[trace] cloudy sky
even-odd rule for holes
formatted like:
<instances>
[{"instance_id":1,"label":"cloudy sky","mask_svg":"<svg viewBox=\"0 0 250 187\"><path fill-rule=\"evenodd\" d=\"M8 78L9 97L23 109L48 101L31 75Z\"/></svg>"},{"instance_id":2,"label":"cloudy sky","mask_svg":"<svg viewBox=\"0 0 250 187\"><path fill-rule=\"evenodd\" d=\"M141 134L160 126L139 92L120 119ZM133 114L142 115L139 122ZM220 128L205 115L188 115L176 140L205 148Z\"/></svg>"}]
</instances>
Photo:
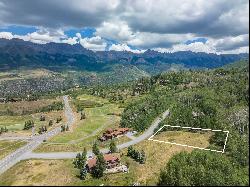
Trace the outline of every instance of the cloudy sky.
<instances>
[{"instance_id":1,"label":"cloudy sky","mask_svg":"<svg viewBox=\"0 0 250 187\"><path fill-rule=\"evenodd\" d=\"M236 53L249 52L249 0L138 0L50 0L0 0L0 38L8 38L6 39L18 38L37 43L44 43L53 42L74 44L79 43L86 48L96 51L109 50L115 50L119 51L124 50L140 53L147 49L151 49L163 52L169 52L189 50L197 52L218 53Z\"/></svg>"}]
</instances>

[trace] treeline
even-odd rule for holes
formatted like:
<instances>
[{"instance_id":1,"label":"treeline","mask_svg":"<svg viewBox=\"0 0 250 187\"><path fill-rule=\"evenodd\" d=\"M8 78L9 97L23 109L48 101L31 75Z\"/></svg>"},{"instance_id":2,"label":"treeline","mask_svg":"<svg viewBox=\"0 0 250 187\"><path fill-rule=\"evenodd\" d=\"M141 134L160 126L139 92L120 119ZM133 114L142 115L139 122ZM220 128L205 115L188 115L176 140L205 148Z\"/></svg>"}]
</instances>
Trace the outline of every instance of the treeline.
<instances>
[{"instance_id":1,"label":"treeline","mask_svg":"<svg viewBox=\"0 0 250 187\"><path fill-rule=\"evenodd\" d=\"M148 128L156 117L165 111L169 106L170 101L169 98L162 94L158 92L156 92L151 95L128 105L125 109L122 115L121 121L120 123L121 127L127 127L132 128L137 131L141 132Z\"/></svg>"}]
</instances>

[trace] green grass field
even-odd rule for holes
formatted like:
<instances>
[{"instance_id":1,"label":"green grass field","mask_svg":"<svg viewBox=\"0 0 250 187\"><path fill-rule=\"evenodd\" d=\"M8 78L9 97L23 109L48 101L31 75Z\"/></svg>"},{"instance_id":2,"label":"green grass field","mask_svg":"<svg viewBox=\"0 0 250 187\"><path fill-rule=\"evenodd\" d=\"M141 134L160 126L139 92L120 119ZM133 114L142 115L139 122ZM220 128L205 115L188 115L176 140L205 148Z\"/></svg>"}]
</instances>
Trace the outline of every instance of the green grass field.
<instances>
[{"instance_id":1,"label":"green grass field","mask_svg":"<svg viewBox=\"0 0 250 187\"><path fill-rule=\"evenodd\" d=\"M46 118L45 121L40 121L40 117L42 114L42 113L38 113L30 115L12 116L0 116L0 128L6 126L9 131L10 132L27 133L31 133L31 130L23 130L25 122L25 121L32 120L33 120L35 124L35 129L37 133L39 129L42 125L46 125L48 128L48 123L51 118L54 122L54 126L56 125L55 121L57 117L62 116L63 116L63 111L54 111L52 112L43 113L43 115L45 115Z\"/></svg>"},{"instance_id":2,"label":"green grass field","mask_svg":"<svg viewBox=\"0 0 250 187\"><path fill-rule=\"evenodd\" d=\"M118 107L118 105L109 103L108 101L99 97L92 96L86 95L80 95L77 99L82 100L99 102L104 105L100 107L86 108L84 110L86 115L86 119L80 121L80 114L76 113L77 120L73 127L71 131L62 133L56 136L44 143L34 151L37 152L46 152L69 151L81 151L85 146L87 149L91 149L93 143L101 133L105 130L110 127L114 128L119 126L120 116L112 114L120 114L123 109ZM104 147L107 145L99 145Z\"/></svg>"},{"instance_id":3,"label":"green grass field","mask_svg":"<svg viewBox=\"0 0 250 187\"><path fill-rule=\"evenodd\" d=\"M83 95L79 95L77 98L77 99L82 100L91 101L96 102L102 104L106 104L110 102L106 99L99 97L97 97L92 95L82 94Z\"/></svg>"},{"instance_id":4,"label":"green grass field","mask_svg":"<svg viewBox=\"0 0 250 187\"><path fill-rule=\"evenodd\" d=\"M32 117L28 115L23 115L25 116L0 116L0 127L2 127L6 126L9 130L13 131L18 130L22 130L24 126L25 121L33 119L32 118Z\"/></svg>"}]
</instances>

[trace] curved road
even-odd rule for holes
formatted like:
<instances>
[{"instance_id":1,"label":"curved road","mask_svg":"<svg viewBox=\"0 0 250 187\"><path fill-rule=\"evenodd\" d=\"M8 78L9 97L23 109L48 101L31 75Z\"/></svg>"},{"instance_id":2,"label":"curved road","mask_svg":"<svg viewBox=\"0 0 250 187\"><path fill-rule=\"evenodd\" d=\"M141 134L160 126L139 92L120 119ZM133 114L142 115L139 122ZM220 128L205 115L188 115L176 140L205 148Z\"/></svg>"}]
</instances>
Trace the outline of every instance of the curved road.
<instances>
[{"instance_id":1,"label":"curved road","mask_svg":"<svg viewBox=\"0 0 250 187\"><path fill-rule=\"evenodd\" d=\"M50 138L56 135L61 132L61 127L56 127L56 128L44 134L37 136L32 137L29 142L29 143L22 147L18 149L0 161L0 174L4 172L11 167L20 161L26 159L36 158L45 159L66 159L75 158L78 152L64 152L42 153L33 153L32 151L36 148L41 144L42 144L43 140ZM155 129L161 121L165 119L169 114L169 110L166 110L165 112L154 120L149 128L141 135L128 142L118 145L117 146L118 149L122 149L128 147L128 146L136 144L146 139L152 135L153 135ZM68 96L63 96L65 115L67 119L67 123L65 124L69 126L69 127L73 124L75 120L72 109L71 108L68 101ZM101 152L106 153L110 150L107 149L102 149ZM88 151L88 156L92 155L92 151Z\"/></svg>"},{"instance_id":2,"label":"curved road","mask_svg":"<svg viewBox=\"0 0 250 187\"><path fill-rule=\"evenodd\" d=\"M20 161L24 159L28 158L32 151L36 148L41 144L42 144L43 140L45 140L54 136L61 132L61 127L59 126L48 132L44 134L32 137L28 143L22 147L18 149L1 160L0 161L0 174L4 172L11 167ZM68 96L63 96L64 105L65 115L67 119L67 124L65 125L71 126L74 122L75 121L72 109L71 108L68 101Z\"/></svg>"},{"instance_id":3,"label":"curved road","mask_svg":"<svg viewBox=\"0 0 250 187\"><path fill-rule=\"evenodd\" d=\"M122 144L117 145L118 150L119 149L122 149L132 145L134 145L148 138L154 134L154 130L162 120L164 120L169 114L169 110L166 110L162 115L158 117L153 121L151 126L141 135L140 136L135 138L132 140ZM26 155L25 159L37 158L44 159L66 159L75 158L78 152L55 152L51 153L31 153L27 155ZM108 153L109 150L107 149L101 149L103 150L99 150L103 153ZM88 151L87 155L89 156L92 155L92 151Z\"/></svg>"}]
</instances>

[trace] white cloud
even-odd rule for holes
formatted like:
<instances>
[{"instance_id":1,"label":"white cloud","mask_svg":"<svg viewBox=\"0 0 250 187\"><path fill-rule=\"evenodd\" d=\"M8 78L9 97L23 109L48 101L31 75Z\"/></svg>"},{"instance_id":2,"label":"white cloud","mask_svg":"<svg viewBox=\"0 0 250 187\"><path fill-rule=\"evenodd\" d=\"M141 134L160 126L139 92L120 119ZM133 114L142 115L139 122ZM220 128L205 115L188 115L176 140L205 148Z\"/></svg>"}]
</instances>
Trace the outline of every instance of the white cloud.
<instances>
[{"instance_id":1,"label":"white cloud","mask_svg":"<svg viewBox=\"0 0 250 187\"><path fill-rule=\"evenodd\" d=\"M78 38L76 37L70 38L66 36L62 30L61 29L57 30L50 30L42 28L40 30L24 35L14 35L10 32L0 32L0 38L11 39L16 38L21 39L25 41L29 41L35 43L41 44L45 44L50 42L61 43L75 44L79 42L77 40Z\"/></svg>"},{"instance_id":2,"label":"white cloud","mask_svg":"<svg viewBox=\"0 0 250 187\"><path fill-rule=\"evenodd\" d=\"M226 37L219 39L211 39L213 38L209 39L215 43L215 46L218 51L223 50L234 50L234 49L246 46L250 45L249 44L249 35L247 34L243 34L245 35L241 35L233 37Z\"/></svg>"},{"instance_id":3,"label":"white cloud","mask_svg":"<svg viewBox=\"0 0 250 187\"><path fill-rule=\"evenodd\" d=\"M242 47L232 50L222 51L218 54L234 54L245 53L249 53L249 46L244 46L246 47Z\"/></svg>"},{"instance_id":4,"label":"white cloud","mask_svg":"<svg viewBox=\"0 0 250 187\"><path fill-rule=\"evenodd\" d=\"M76 37L70 38L72 37L65 39L60 42L65 43L72 45L79 43L78 39L80 38Z\"/></svg>"},{"instance_id":5,"label":"white cloud","mask_svg":"<svg viewBox=\"0 0 250 187\"><path fill-rule=\"evenodd\" d=\"M103 22L101 26L97 28L95 34L104 38L107 38L115 40L124 41L130 40L133 36L133 34L131 30L125 22L115 21L113 22Z\"/></svg>"},{"instance_id":6,"label":"white cloud","mask_svg":"<svg viewBox=\"0 0 250 187\"><path fill-rule=\"evenodd\" d=\"M189 45L185 44L178 44L174 45L170 48L155 48L154 50L161 52L169 52L186 51L199 52L212 53L216 53L216 51L214 47L215 46L213 46L207 42L205 44L201 42L194 42L196 43L187 44Z\"/></svg>"},{"instance_id":7,"label":"white cloud","mask_svg":"<svg viewBox=\"0 0 250 187\"><path fill-rule=\"evenodd\" d=\"M127 41L127 43L133 46L135 46L146 49L148 48L163 47L169 47L175 44L177 44L190 39L194 38L194 35L190 34L167 34L149 33L145 32L141 33L142 32L138 32L136 33L135 33L133 38L131 40Z\"/></svg>"},{"instance_id":8,"label":"white cloud","mask_svg":"<svg viewBox=\"0 0 250 187\"><path fill-rule=\"evenodd\" d=\"M13 37L12 33L8 32L0 32L0 38L9 39L9 40L13 38Z\"/></svg>"},{"instance_id":9,"label":"white cloud","mask_svg":"<svg viewBox=\"0 0 250 187\"><path fill-rule=\"evenodd\" d=\"M135 53L142 53L146 50L131 49L128 45L124 44L112 44L109 49L109 50L122 51L129 51Z\"/></svg>"},{"instance_id":10,"label":"white cloud","mask_svg":"<svg viewBox=\"0 0 250 187\"><path fill-rule=\"evenodd\" d=\"M80 39L81 38L81 34L80 33L76 33L76 37Z\"/></svg>"},{"instance_id":11,"label":"white cloud","mask_svg":"<svg viewBox=\"0 0 250 187\"><path fill-rule=\"evenodd\" d=\"M232 54L245 53L249 53L249 46L246 46L249 41L248 35L239 35L241 36L231 37L227 37L219 39L215 40L217 39L210 38L204 43L200 42L196 42L189 44L183 44L185 43L173 45L172 47L168 48L154 48L154 50L161 52L171 52L184 51L203 52L207 53L226 54Z\"/></svg>"},{"instance_id":12,"label":"white cloud","mask_svg":"<svg viewBox=\"0 0 250 187\"><path fill-rule=\"evenodd\" d=\"M96 51L104 51L107 45L107 43L99 36L94 36L96 37L86 38L81 38L80 40L80 44L84 47L91 50Z\"/></svg>"}]
</instances>

